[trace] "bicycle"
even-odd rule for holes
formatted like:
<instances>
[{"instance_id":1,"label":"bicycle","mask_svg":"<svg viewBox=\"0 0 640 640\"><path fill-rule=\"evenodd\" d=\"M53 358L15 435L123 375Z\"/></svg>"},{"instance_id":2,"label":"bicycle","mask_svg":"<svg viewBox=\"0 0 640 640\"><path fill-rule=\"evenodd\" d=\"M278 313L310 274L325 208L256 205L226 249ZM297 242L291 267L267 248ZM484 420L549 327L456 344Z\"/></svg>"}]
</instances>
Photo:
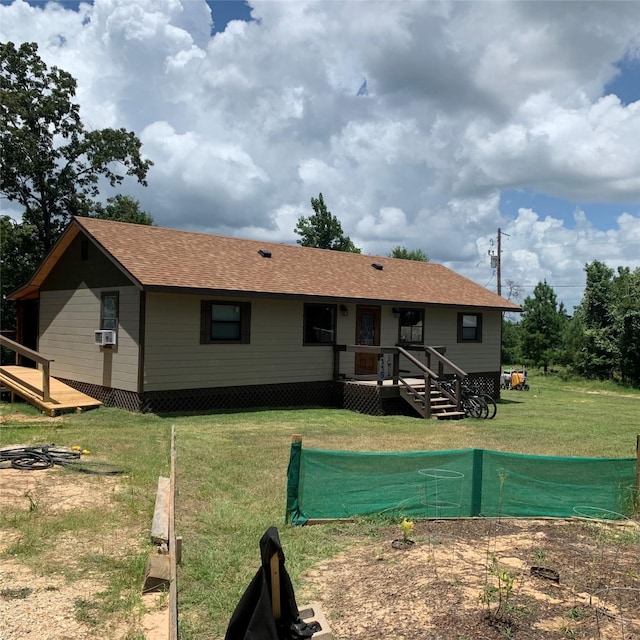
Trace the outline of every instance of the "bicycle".
<instances>
[{"instance_id":1,"label":"bicycle","mask_svg":"<svg viewBox=\"0 0 640 640\"><path fill-rule=\"evenodd\" d=\"M467 417L479 418L483 418L488 411L488 407L481 399L464 381L460 381L460 393L461 407ZM456 388L457 378L450 380L443 380L440 384L443 390L448 393L451 397L456 398Z\"/></svg>"},{"instance_id":2,"label":"bicycle","mask_svg":"<svg viewBox=\"0 0 640 640\"><path fill-rule=\"evenodd\" d=\"M497 405L493 397L488 394L483 394L480 396L487 407L487 415L484 417L487 419L492 419L496 416L497 412Z\"/></svg>"},{"instance_id":3,"label":"bicycle","mask_svg":"<svg viewBox=\"0 0 640 640\"><path fill-rule=\"evenodd\" d=\"M467 381L461 379L461 402L463 410L468 417L487 419L493 419L497 412L497 405L494 399L490 395L479 393L469 385ZM455 378L452 380L442 381L441 385L451 396L455 397L456 392L455 388L456 382Z\"/></svg>"}]
</instances>

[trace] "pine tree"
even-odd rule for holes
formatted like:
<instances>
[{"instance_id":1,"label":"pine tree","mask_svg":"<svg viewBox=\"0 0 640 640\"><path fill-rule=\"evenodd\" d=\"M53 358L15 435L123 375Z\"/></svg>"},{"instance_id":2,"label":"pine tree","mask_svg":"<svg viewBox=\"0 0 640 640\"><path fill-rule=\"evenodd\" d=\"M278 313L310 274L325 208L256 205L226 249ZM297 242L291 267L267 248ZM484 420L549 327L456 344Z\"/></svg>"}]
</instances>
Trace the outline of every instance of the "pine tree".
<instances>
[{"instance_id":1,"label":"pine tree","mask_svg":"<svg viewBox=\"0 0 640 640\"><path fill-rule=\"evenodd\" d=\"M546 374L550 364L557 361L559 357L558 350L560 346L563 330L566 323L566 315L562 304L558 305L556 295L552 287L545 281L537 284L533 293L533 297L528 296L524 299L521 326L521 344L523 356L534 365L543 367Z\"/></svg>"},{"instance_id":2,"label":"pine tree","mask_svg":"<svg viewBox=\"0 0 640 640\"><path fill-rule=\"evenodd\" d=\"M313 215L309 217L302 216L298 220L295 231L302 238L296 242L303 246L357 253L362 251L353 244L349 237L344 235L340 221L327 208L321 192L318 198L311 198L311 204L314 211Z\"/></svg>"}]
</instances>

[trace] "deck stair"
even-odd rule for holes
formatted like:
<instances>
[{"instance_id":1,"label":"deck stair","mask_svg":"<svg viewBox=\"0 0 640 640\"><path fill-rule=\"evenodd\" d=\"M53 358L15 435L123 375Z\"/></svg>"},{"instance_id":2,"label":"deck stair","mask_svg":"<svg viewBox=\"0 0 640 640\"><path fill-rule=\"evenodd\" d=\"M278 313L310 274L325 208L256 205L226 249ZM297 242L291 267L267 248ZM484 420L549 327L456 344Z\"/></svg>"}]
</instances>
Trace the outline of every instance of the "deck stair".
<instances>
[{"instance_id":1,"label":"deck stair","mask_svg":"<svg viewBox=\"0 0 640 640\"><path fill-rule=\"evenodd\" d=\"M462 409L459 387L453 392L443 384L445 378L444 374L445 366L456 376L460 379L466 378L467 374L444 355L445 347L421 347L426 357L426 364L417 359L408 349L398 347L398 361L401 357L422 374L419 378L407 379L397 376L401 396L418 414L427 419L435 417L441 420L463 419L466 415ZM394 378L399 367L395 363L394 368Z\"/></svg>"},{"instance_id":2,"label":"deck stair","mask_svg":"<svg viewBox=\"0 0 640 640\"><path fill-rule=\"evenodd\" d=\"M417 382L414 380L409 381L400 377L400 395L418 414L424 418L435 417L440 420L457 420L465 417L465 413L459 409L456 403L450 397L440 390L433 384L431 384L427 401L427 394L425 391L426 383L423 381ZM427 402L429 402L429 410L427 407Z\"/></svg>"}]
</instances>

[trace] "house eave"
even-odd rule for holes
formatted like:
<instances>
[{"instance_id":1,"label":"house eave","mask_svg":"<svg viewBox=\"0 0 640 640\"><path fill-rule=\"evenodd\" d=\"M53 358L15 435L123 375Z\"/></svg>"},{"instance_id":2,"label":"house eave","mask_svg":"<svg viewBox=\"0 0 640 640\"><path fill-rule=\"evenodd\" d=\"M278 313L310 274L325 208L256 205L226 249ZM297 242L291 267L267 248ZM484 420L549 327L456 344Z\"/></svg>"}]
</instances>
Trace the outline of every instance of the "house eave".
<instances>
[{"instance_id":1,"label":"house eave","mask_svg":"<svg viewBox=\"0 0 640 640\"><path fill-rule=\"evenodd\" d=\"M79 234L83 234L91 242L138 288L142 290L142 284L126 269L94 238L86 233L73 218L57 241L37 268L28 282L7 294L7 299L12 301L38 299L41 286L63 254Z\"/></svg>"}]
</instances>

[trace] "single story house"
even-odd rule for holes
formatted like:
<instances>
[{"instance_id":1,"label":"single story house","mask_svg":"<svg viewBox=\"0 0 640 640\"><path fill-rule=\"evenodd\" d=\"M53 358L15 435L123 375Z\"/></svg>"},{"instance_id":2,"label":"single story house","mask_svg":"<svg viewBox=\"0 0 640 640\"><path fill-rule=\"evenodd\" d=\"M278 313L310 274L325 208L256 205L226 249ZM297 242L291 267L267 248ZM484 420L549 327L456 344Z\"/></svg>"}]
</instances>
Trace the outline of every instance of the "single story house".
<instances>
[{"instance_id":1,"label":"single story house","mask_svg":"<svg viewBox=\"0 0 640 640\"><path fill-rule=\"evenodd\" d=\"M390 377L391 362L371 347L409 346L420 360L422 347L437 346L453 363L497 394L500 381L501 312L521 310L518 306L440 264L348 253L80 217L74 218L27 284L10 294L19 306L18 340L52 359L51 376L110 405L134 410L164 412L262 406L344 405L344 384Z\"/></svg>"}]
</instances>

